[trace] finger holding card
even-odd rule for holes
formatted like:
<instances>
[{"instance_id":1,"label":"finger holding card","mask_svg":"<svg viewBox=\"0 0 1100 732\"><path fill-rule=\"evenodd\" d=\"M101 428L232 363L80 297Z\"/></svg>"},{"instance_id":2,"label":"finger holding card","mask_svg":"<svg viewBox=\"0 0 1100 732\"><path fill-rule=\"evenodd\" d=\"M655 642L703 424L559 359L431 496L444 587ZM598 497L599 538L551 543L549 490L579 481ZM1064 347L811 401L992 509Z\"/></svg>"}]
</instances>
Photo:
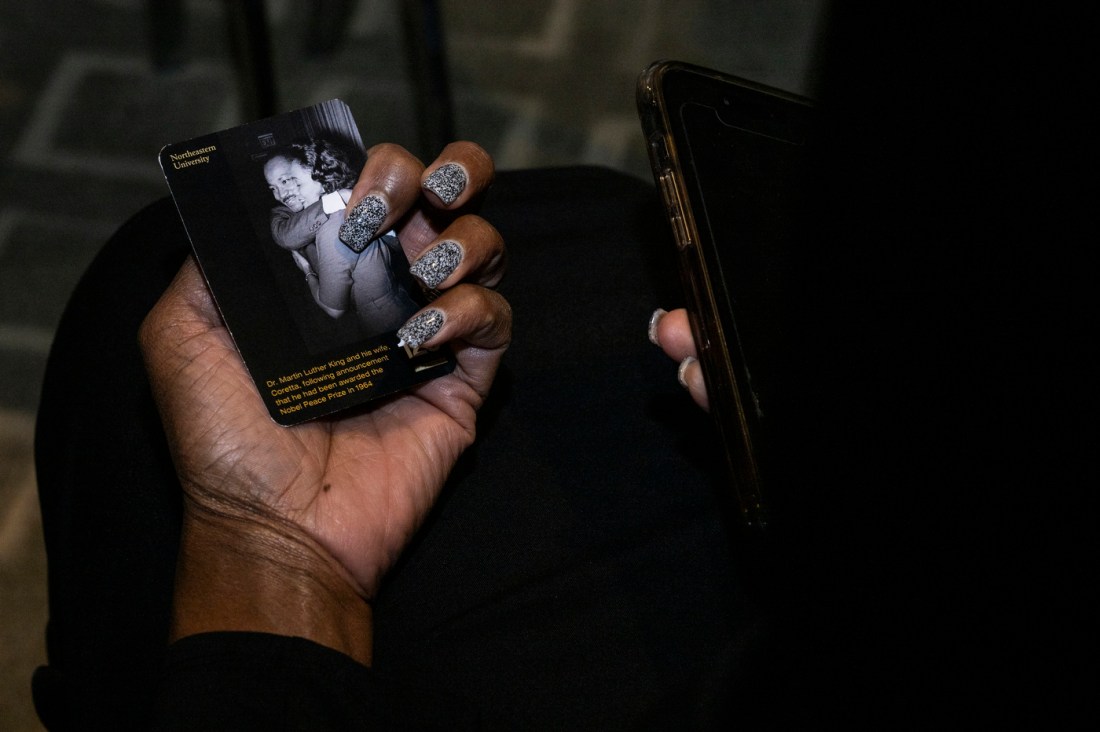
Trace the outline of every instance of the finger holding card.
<instances>
[{"instance_id":1,"label":"finger holding card","mask_svg":"<svg viewBox=\"0 0 1100 732\"><path fill-rule=\"evenodd\" d=\"M511 308L506 300L494 290L466 283L462 283L444 293L397 331L400 346L414 353L429 350L448 344L454 351L458 359L458 367L451 379L457 379L476 391L481 399L488 393L482 389L491 383L501 355L510 343L512 318ZM444 395L453 396L454 385L438 379L434 387L444 389ZM424 390L418 388L417 393L423 397Z\"/></svg>"},{"instance_id":2,"label":"finger holding card","mask_svg":"<svg viewBox=\"0 0 1100 732\"><path fill-rule=\"evenodd\" d=\"M445 230L461 214L470 212L493 181L495 171L492 159L484 149L472 142L456 142L448 145L434 162L422 172L416 185L419 190L413 195L406 186L410 183L408 171L398 175L388 174L384 165L401 165L403 157L398 151L387 149L375 153L377 168L368 165L360 179L365 187L382 188L378 180L387 179L390 185L400 187L402 199L411 195L413 202L410 209L403 212L403 217L392 217L386 221L393 220L403 248L409 261L414 262L439 243Z\"/></svg>"},{"instance_id":3,"label":"finger holding card","mask_svg":"<svg viewBox=\"0 0 1100 732\"><path fill-rule=\"evenodd\" d=\"M503 240L497 229L479 216L466 215L457 219L445 229L440 238L411 264L409 272L431 289L450 287L465 279L488 287L493 287L500 283L505 267L505 249Z\"/></svg>"},{"instance_id":4,"label":"finger holding card","mask_svg":"<svg viewBox=\"0 0 1100 732\"><path fill-rule=\"evenodd\" d=\"M464 278L485 285L496 284L503 269L503 244L495 229L479 218L459 213L491 182L494 167L482 149L471 143L451 144L429 170L402 146L385 143L365 149L348 106L337 99L164 147L160 161L204 276L272 419L283 425L298 424L383 397L452 372L456 360L446 347L424 352L401 348L397 331L434 299L436 287L453 287Z\"/></svg>"},{"instance_id":5,"label":"finger holding card","mask_svg":"<svg viewBox=\"0 0 1100 732\"><path fill-rule=\"evenodd\" d=\"M475 142L458 141L448 144L438 157L423 173L421 184L428 197L436 205L449 210L461 208L485 190L493 181L495 170L491 156Z\"/></svg>"},{"instance_id":6,"label":"finger holding card","mask_svg":"<svg viewBox=\"0 0 1100 732\"><path fill-rule=\"evenodd\" d=\"M372 147L367 152L367 161L353 189L347 208L345 221L340 231L340 239L353 250L360 251L379 235L395 225L398 220L416 203L419 196L419 178L424 166L416 157L400 146L390 143L383 143Z\"/></svg>"}]
</instances>

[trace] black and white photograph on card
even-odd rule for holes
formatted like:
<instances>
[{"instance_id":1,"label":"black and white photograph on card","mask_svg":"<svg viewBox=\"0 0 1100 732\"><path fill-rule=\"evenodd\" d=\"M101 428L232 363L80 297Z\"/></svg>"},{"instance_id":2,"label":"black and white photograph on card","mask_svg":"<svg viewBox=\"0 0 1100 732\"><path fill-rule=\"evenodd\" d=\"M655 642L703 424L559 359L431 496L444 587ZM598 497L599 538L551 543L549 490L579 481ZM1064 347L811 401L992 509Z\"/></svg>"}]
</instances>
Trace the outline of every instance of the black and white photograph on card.
<instances>
[{"instance_id":1,"label":"black and white photograph on card","mask_svg":"<svg viewBox=\"0 0 1100 732\"><path fill-rule=\"evenodd\" d=\"M395 231L364 231L361 218L349 224L345 215L353 187L367 155L349 107L339 100L331 101L168 146L161 151L160 162L200 266L230 332L274 420L289 425L363 403L452 370L453 361L446 350L409 355L394 333L425 304L424 293L409 273L409 265Z\"/></svg>"}]
</instances>

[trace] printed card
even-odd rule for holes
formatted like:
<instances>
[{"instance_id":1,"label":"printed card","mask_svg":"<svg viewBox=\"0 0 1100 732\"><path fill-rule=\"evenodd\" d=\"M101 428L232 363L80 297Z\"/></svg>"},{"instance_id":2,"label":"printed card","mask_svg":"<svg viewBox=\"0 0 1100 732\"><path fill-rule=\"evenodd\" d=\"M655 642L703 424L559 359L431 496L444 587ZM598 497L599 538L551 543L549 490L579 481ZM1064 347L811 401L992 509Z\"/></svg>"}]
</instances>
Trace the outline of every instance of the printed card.
<instances>
[{"instance_id":1,"label":"printed card","mask_svg":"<svg viewBox=\"0 0 1100 732\"><path fill-rule=\"evenodd\" d=\"M296 424L383 397L453 370L454 361L449 351L416 352L401 345L395 331L425 304L426 293L413 277L395 231L386 232L368 242L345 243L339 236L348 197L367 156L349 108L339 100L331 101L165 147L159 161L200 266L224 320L272 418L282 425Z\"/></svg>"}]
</instances>

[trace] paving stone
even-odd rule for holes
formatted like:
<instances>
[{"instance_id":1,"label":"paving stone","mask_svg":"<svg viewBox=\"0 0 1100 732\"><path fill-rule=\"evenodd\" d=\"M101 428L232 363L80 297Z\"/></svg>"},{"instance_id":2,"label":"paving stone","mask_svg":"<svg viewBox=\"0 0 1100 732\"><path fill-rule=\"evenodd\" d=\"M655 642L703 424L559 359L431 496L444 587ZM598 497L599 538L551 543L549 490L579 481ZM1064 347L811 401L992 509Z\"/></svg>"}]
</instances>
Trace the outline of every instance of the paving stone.
<instances>
[{"instance_id":1,"label":"paving stone","mask_svg":"<svg viewBox=\"0 0 1100 732\"><path fill-rule=\"evenodd\" d=\"M155 156L164 144L192 137L233 124L237 115L233 79L226 65L212 62L193 63L183 72L155 73L141 57L102 53L81 52L64 55L51 81L35 104L31 117L13 156L26 168L42 168L59 171L78 170L97 178L161 178Z\"/></svg>"},{"instance_id":2,"label":"paving stone","mask_svg":"<svg viewBox=\"0 0 1100 732\"><path fill-rule=\"evenodd\" d=\"M90 57L87 65L76 82L76 91L62 110L53 141L55 146L67 151L113 157L126 157L149 161L164 144L204 134L228 121L226 110L233 108L234 82L229 67L223 64L206 63L200 66L193 64L186 71L160 73L108 63L98 64Z\"/></svg>"},{"instance_id":3,"label":"paving stone","mask_svg":"<svg viewBox=\"0 0 1100 732\"><path fill-rule=\"evenodd\" d=\"M19 325L50 331L56 327L65 304L80 277L103 243L106 228L103 224L83 222L65 217L29 214L18 215L9 229L6 241L0 242L0 325Z\"/></svg>"}]
</instances>

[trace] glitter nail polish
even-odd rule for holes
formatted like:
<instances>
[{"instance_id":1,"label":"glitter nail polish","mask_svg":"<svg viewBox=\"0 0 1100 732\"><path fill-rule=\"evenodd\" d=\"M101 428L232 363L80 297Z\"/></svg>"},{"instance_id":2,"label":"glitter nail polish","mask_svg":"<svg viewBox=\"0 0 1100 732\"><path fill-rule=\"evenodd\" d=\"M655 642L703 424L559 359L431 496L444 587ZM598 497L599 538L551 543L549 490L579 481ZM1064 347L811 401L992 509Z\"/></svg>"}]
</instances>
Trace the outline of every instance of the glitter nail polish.
<instances>
[{"instance_id":1,"label":"glitter nail polish","mask_svg":"<svg viewBox=\"0 0 1100 732\"><path fill-rule=\"evenodd\" d=\"M467 176L463 167L455 163L446 163L431 173L424 182L423 186L437 195L444 204L449 205L459 197L467 185Z\"/></svg>"},{"instance_id":2,"label":"glitter nail polish","mask_svg":"<svg viewBox=\"0 0 1100 732\"><path fill-rule=\"evenodd\" d=\"M685 389L689 388L689 385L687 381L687 369L693 364L697 362L696 357L688 356L681 361L677 370L677 378L679 382Z\"/></svg>"},{"instance_id":3,"label":"glitter nail polish","mask_svg":"<svg viewBox=\"0 0 1100 732\"><path fill-rule=\"evenodd\" d=\"M444 317L442 311L431 309L422 312L411 319L397 331L398 345L405 348L413 355L422 344L437 334L444 324Z\"/></svg>"},{"instance_id":4,"label":"glitter nail polish","mask_svg":"<svg viewBox=\"0 0 1100 732\"><path fill-rule=\"evenodd\" d=\"M410 267L410 273L422 280L430 288L436 288L455 271L463 259L463 249L456 241L445 240L428 251Z\"/></svg>"},{"instance_id":5,"label":"glitter nail polish","mask_svg":"<svg viewBox=\"0 0 1100 732\"><path fill-rule=\"evenodd\" d=\"M386 204L380 197L371 195L364 198L353 208L340 228L339 237L342 242L354 251L359 252L363 251L372 239L387 215L388 211Z\"/></svg>"},{"instance_id":6,"label":"glitter nail polish","mask_svg":"<svg viewBox=\"0 0 1100 732\"><path fill-rule=\"evenodd\" d=\"M651 343L658 346L660 345L657 335L657 329L660 322L667 313L667 311L661 308L657 308L652 314L648 326L648 337Z\"/></svg>"}]
</instances>

